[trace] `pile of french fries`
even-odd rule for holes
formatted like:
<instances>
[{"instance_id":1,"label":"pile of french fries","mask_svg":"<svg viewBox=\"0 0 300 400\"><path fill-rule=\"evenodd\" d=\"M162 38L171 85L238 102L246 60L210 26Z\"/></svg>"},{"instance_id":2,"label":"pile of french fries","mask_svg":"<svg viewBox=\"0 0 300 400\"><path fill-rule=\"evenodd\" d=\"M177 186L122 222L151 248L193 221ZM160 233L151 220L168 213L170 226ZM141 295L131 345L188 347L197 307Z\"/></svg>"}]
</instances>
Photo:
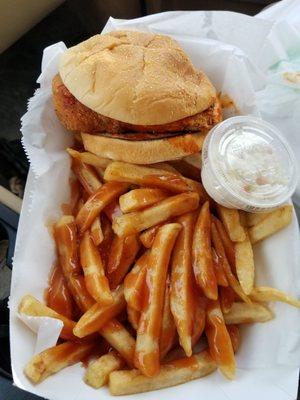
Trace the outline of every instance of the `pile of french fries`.
<instances>
[{"instance_id":1,"label":"pile of french fries","mask_svg":"<svg viewBox=\"0 0 300 400\"><path fill-rule=\"evenodd\" d=\"M265 302L279 300L299 308L300 301L270 287L255 287L255 270L252 246L288 225L292 218L292 205L286 205L270 213L249 214L220 206L207 196L200 181L200 171L191 170L182 160L172 164L162 163L152 166L141 166L102 159L90 153L68 149L72 162L73 178L70 203L63 206L64 214L54 226L54 237L57 249L57 261L51 275L45 304L28 294L20 301L19 312L31 316L44 316L62 320L63 326L58 344L33 357L25 367L25 374L35 384L62 369L90 357L84 381L96 389L108 383L112 395L132 394L172 386L204 376L218 369L229 379L234 378L236 369L235 354L240 346L239 325L267 321L275 317ZM207 347L199 353L196 349L200 340Z\"/></svg>"}]
</instances>

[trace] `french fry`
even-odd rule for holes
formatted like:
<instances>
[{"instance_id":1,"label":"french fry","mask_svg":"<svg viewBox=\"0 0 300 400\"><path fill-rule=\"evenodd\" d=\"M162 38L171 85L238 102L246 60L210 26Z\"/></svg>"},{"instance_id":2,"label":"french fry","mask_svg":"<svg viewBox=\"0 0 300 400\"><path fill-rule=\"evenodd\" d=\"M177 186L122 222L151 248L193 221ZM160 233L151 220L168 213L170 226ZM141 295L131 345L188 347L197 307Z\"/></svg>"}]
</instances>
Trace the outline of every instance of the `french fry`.
<instances>
[{"instance_id":1,"label":"french fry","mask_svg":"<svg viewBox=\"0 0 300 400\"><path fill-rule=\"evenodd\" d=\"M283 291L270 287L255 287L252 291L249 297L255 301L262 302L266 301L267 302L275 301L284 302L290 305L295 307L300 308L300 301L293 297Z\"/></svg>"},{"instance_id":2,"label":"french fry","mask_svg":"<svg viewBox=\"0 0 300 400\"><path fill-rule=\"evenodd\" d=\"M70 292L68 288L66 280L62 272L60 265L56 263L51 273L49 281L49 285L47 289L46 298L46 304L52 309L58 313L61 314L70 319L72 319L73 311L73 300Z\"/></svg>"},{"instance_id":3,"label":"french fry","mask_svg":"<svg viewBox=\"0 0 300 400\"><path fill-rule=\"evenodd\" d=\"M60 337L66 340L78 341L78 337L74 336L73 331L75 324L76 323L63 315L58 313L49 307L48 307L32 296L31 295L27 295L22 298L19 304L18 310L20 314L31 316L46 317L54 318L58 319L62 321L64 325L60 334Z\"/></svg>"},{"instance_id":4,"label":"french fry","mask_svg":"<svg viewBox=\"0 0 300 400\"><path fill-rule=\"evenodd\" d=\"M251 227L255 225L256 225L262 221L267 217L274 211L269 211L271 212L252 213L245 213L246 219L246 223L247 227Z\"/></svg>"},{"instance_id":5,"label":"french fry","mask_svg":"<svg viewBox=\"0 0 300 400\"><path fill-rule=\"evenodd\" d=\"M89 232L85 232L85 233L80 243L80 259L82 267L84 272L85 280L86 287L91 296L99 303L106 305L113 304L113 298L110 289L108 280L105 274L103 265L100 254L91 237Z\"/></svg>"},{"instance_id":6,"label":"french fry","mask_svg":"<svg viewBox=\"0 0 300 400\"><path fill-rule=\"evenodd\" d=\"M238 325L229 325L227 326L226 327L228 332L230 336L234 353L236 353L238 350L240 346L240 342L241 340L240 335L240 331Z\"/></svg>"},{"instance_id":7,"label":"french fry","mask_svg":"<svg viewBox=\"0 0 300 400\"><path fill-rule=\"evenodd\" d=\"M103 355L94 361L89 364L85 374L84 381L90 386L96 389L100 388L108 383L110 373L117 370L121 369L125 364L123 360L116 351L112 351L104 355Z\"/></svg>"},{"instance_id":8,"label":"french fry","mask_svg":"<svg viewBox=\"0 0 300 400\"><path fill-rule=\"evenodd\" d=\"M145 248L151 248L153 244L155 236L157 232L161 225L162 224L158 224L142 232L139 237L141 242Z\"/></svg>"},{"instance_id":9,"label":"french fry","mask_svg":"<svg viewBox=\"0 0 300 400\"><path fill-rule=\"evenodd\" d=\"M236 242L244 241L246 238L244 229L240 222L240 218L239 211L235 209L230 209L220 205L217 205L217 208L218 214L220 218L223 223L226 230L231 240L231 241Z\"/></svg>"},{"instance_id":10,"label":"french fry","mask_svg":"<svg viewBox=\"0 0 300 400\"><path fill-rule=\"evenodd\" d=\"M222 312L218 301L214 301L210 300L207 307L207 312L205 332L209 345L209 350L212 357L216 362L221 371L226 378L230 379L234 378L236 369L236 365L233 348L230 336L227 330Z\"/></svg>"},{"instance_id":11,"label":"french fry","mask_svg":"<svg viewBox=\"0 0 300 400\"><path fill-rule=\"evenodd\" d=\"M146 269L148 261L149 255L149 251L146 251L136 262L134 266L130 272L126 275L124 282L124 295L127 303L130 308L139 312L142 310L143 292L147 270Z\"/></svg>"},{"instance_id":12,"label":"french fry","mask_svg":"<svg viewBox=\"0 0 300 400\"><path fill-rule=\"evenodd\" d=\"M62 270L67 282L70 291L74 299L80 310L84 311L93 305L94 301L88 292L85 286L84 279L81 274L81 268L78 261L77 242L77 230L74 217L72 216L62 216L55 226L54 230L54 234L56 242L59 260Z\"/></svg>"},{"instance_id":13,"label":"french fry","mask_svg":"<svg viewBox=\"0 0 300 400\"><path fill-rule=\"evenodd\" d=\"M114 349L118 351L118 352L123 358L129 366L133 367L133 362L135 347L135 340L131 335L120 322L114 319L104 325L99 331L102 337L104 337Z\"/></svg>"},{"instance_id":14,"label":"french fry","mask_svg":"<svg viewBox=\"0 0 300 400\"><path fill-rule=\"evenodd\" d=\"M122 215L123 214L120 208L119 201L120 200L116 198L108 204L104 209L103 211L106 215L108 219L112 222L117 217Z\"/></svg>"},{"instance_id":15,"label":"french fry","mask_svg":"<svg viewBox=\"0 0 300 400\"><path fill-rule=\"evenodd\" d=\"M201 175L201 171L200 169L184 160L175 160L173 161L169 161L170 164L174 167L175 167L177 171L186 177L196 181L200 181Z\"/></svg>"},{"instance_id":16,"label":"french fry","mask_svg":"<svg viewBox=\"0 0 300 400\"><path fill-rule=\"evenodd\" d=\"M161 333L159 343L160 359L162 360L170 350L173 346L175 342L176 331L176 327L173 316L171 312L170 305L170 280L171 279L167 278L166 283L165 296L164 300L163 313L161 327Z\"/></svg>"},{"instance_id":17,"label":"french fry","mask_svg":"<svg viewBox=\"0 0 300 400\"><path fill-rule=\"evenodd\" d=\"M90 233L95 246L99 246L102 241L103 241L104 237L101 224L101 219L99 215L94 221L91 226Z\"/></svg>"},{"instance_id":18,"label":"french fry","mask_svg":"<svg viewBox=\"0 0 300 400\"><path fill-rule=\"evenodd\" d=\"M223 245L227 259L233 271L235 272L235 245L230 238L222 222L217 218L213 216L214 217L212 217L218 231L223 244Z\"/></svg>"},{"instance_id":19,"label":"french fry","mask_svg":"<svg viewBox=\"0 0 300 400\"><path fill-rule=\"evenodd\" d=\"M128 305L127 306L127 316L128 320L133 328L136 330L138 329L138 326L140 318L140 312Z\"/></svg>"},{"instance_id":20,"label":"french fry","mask_svg":"<svg viewBox=\"0 0 300 400\"><path fill-rule=\"evenodd\" d=\"M192 339L192 348L196 345L200 338L204 330L205 326L206 315L206 311L207 300L204 296L200 296L198 292L194 292L194 306L192 312L193 318Z\"/></svg>"},{"instance_id":21,"label":"french fry","mask_svg":"<svg viewBox=\"0 0 300 400\"><path fill-rule=\"evenodd\" d=\"M230 310L235 300L235 293L231 286L227 286L229 287L219 287L219 297L221 309L223 314L227 314Z\"/></svg>"},{"instance_id":22,"label":"french fry","mask_svg":"<svg viewBox=\"0 0 300 400\"><path fill-rule=\"evenodd\" d=\"M74 328L73 332L76 336L81 338L86 336L92 333L99 331L107 322L115 317L125 308L126 304L124 296L124 292L123 285L120 285L116 290L112 292L113 299L113 303L105 306L101 304L96 303L85 312L81 317Z\"/></svg>"},{"instance_id":23,"label":"french fry","mask_svg":"<svg viewBox=\"0 0 300 400\"><path fill-rule=\"evenodd\" d=\"M76 215L77 205L81 195L81 189L79 181L75 178L76 179L72 178L69 179L70 191L70 195L69 199L70 199L68 203L64 203L61 205L61 209L63 213L63 214L72 215Z\"/></svg>"},{"instance_id":24,"label":"french fry","mask_svg":"<svg viewBox=\"0 0 300 400\"><path fill-rule=\"evenodd\" d=\"M89 198L79 212L76 217L76 223L78 226L81 234L85 232L91 225L96 218L105 207L114 199L126 191L129 185L123 183L115 182L108 182L101 187L92 195Z\"/></svg>"},{"instance_id":25,"label":"french fry","mask_svg":"<svg viewBox=\"0 0 300 400\"><path fill-rule=\"evenodd\" d=\"M159 169L173 173L179 175L181 175L179 171L174 167L168 163L166 162L158 162L158 163L147 165L145 165L145 167L156 168L154 169Z\"/></svg>"},{"instance_id":26,"label":"french fry","mask_svg":"<svg viewBox=\"0 0 300 400\"><path fill-rule=\"evenodd\" d=\"M249 228L249 234L251 243L254 244L272 235L280 230L284 228L291 223L292 219L293 205L286 205L272 212L265 218L257 224Z\"/></svg>"},{"instance_id":27,"label":"french fry","mask_svg":"<svg viewBox=\"0 0 300 400\"><path fill-rule=\"evenodd\" d=\"M116 181L129 183L149 187L153 187L177 193L189 192L190 191L199 193L200 201L203 202L207 199L207 196L202 185L198 182L189 179L177 174L164 170L116 161L109 164L105 171L104 178L107 181Z\"/></svg>"},{"instance_id":28,"label":"french fry","mask_svg":"<svg viewBox=\"0 0 300 400\"><path fill-rule=\"evenodd\" d=\"M228 287L228 281L226 277L226 275L224 271L223 264L224 260L218 256L214 248L212 248L212 253L214 269L215 274L218 286Z\"/></svg>"},{"instance_id":29,"label":"french fry","mask_svg":"<svg viewBox=\"0 0 300 400\"><path fill-rule=\"evenodd\" d=\"M272 311L267 307L261 304L252 302L251 304L244 303L240 302L235 302L228 313L224 315L224 317L226 324L240 324L260 322L266 322L274 318Z\"/></svg>"},{"instance_id":30,"label":"french fry","mask_svg":"<svg viewBox=\"0 0 300 400\"><path fill-rule=\"evenodd\" d=\"M52 347L32 357L32 358L26 366L24 370L26 376L34 383L39 383L51 375L63 369L80 361L90 354L96 343L83 343L65 342L65 343Z\"/></svg>"},{"instance_id":31,"label":"french fry","mask_svg":"<svg viewBox=\"0 0 300 400\"><path fill-rule=\"evenodd\" d=\"M67 148L67 152L75 159L79 160L83 163L96 167L103 169L104 169L108 166L111 161L110 159L104 158L97 156L92 153L88 152L80 152L75 150L71 148Z\"/></svg>"},{"instance_id":32,"label":"french fry","mask_svg":"<svg viewBox=\"0 0 300 400\"><path fill-rule=\"evenodd\" d=\"M123 280L130 267L133 263L140 248L140 243L137 235L130 235L132 236L122 237L115 236L113 240L110 252L111 252L108 262L107 269L106 269L108 278L112 289L116 288Z\"/></svg>"},{"instance_id":33,"label":"french fry","mask_svg":"<svg viewBox=\"0 0 300 400\"><path fill-rule=\"evenodd\" d=\"M207 351L204 351L191 357L172 361L166 364L162 365L159 374L154 377L143 376L138 370L133 370L129 371L125 370L112 372L109 377L109 390L112 395L127 395L161 389L167 387L178 385L207 375L215 371L216 365Z\"/></svg>"},{"instance_id":34,"label":"french fry","mask_svg":"<svg viewBox=\"0 0 300 400\"><path fill-rule=\"evenodd\" d=\"M217 286L217 282L214 270L211 242L211 215L209 209L209 203L205 202L201 209L195 226L192 249L192 259L193 269L197 285L201 288L206 296L211 299L217 299L218 295Z\"/></svg>"},{"instance_id":35,"label":"french fry","mask_svg":"<svg viewBox=\"0 0 300 400\"><path fill-rule=\"evenodd\" d=\"M142 188L134 189L120 196L119 200L120 208L123 213L126 213L135 211L139 211L160 201L168 197L168 194L164 191L160 189Z\"/></svg>"},{"instance_id":36,"label":"french fry","mask_svg":"<svg viewBox=\"0 0 300 400\"><path fill-rule=\"evenodd\" d=\"M70 213L75 217L83 206L84 204L84 200L81 196L77 202L76 206L73 213Z\"/></svg>"},{"instance_id":37,"label":"french fry","mask_svg":"<svg viewBox=\"0 0 300 400\"><path fill-rule=\"evenodd\" d=\"M102 186L102 184L93 168L89 165L83 163L79 160L77 159L73 159L72 166L72 168L77 178L83 187L89 195L91 195L98 189Z\"/></svg>"},{"instance_id":38,"label":"french fry","mask_svg":"<svg viewBox=\"0 0 300 400\"><path fill-rule=\"evenodd\" d=\"M160 228L156 236L152 247L150 251L147 269L146 283L144 287L144 293L143 306L138 328L137 333L135 354L134 361L135 366L148 376L153 376L157 374L160 368L159 361L160 357L159 352L159 337L162 321L162 314L164 302L165 285L168 267L171 254L176 238L181 228L181 224L174 223L164 225Z\"/></svg>"},{"instance_id":39,"label":"french fry","mask_svg":"<svg viewBox=\"0 0 300 400\"><path fill-rule=\"evenodd\" d=\"M191 254L193 234L193 230L195 222L195 217L194 213L188 213L179 217L176 221L182 225L182 229L179 233L173 250L171 269L171 281L170 304L178 334L180 344L184 349L187 356L192 356L192 315L191 310L193 306L192 280L193 276Z\"/></svg>"},{"instance_id":40,"label":"french fry","mask_svg":"<svg viewBox=\"0 0 300 400\"><path fill-rule=\"evenodd\" d=\"M249 295L253 289L254 283L254 275L255 271L254 266L254 257L253 252L252 245L250 241L249 236L247 231L245 231L246 237L245 241L235 243L235 263L237 276L241 286L245 294Z\"/></svg>"},{"instance_id":41,"label":"french fry","mask_svg":"<svg viewBox=\"0 0 300 400\"><path fill-rule=\"evenodd\" d=\"M98 247L101 257L106 270L107 267L108 261L110 255L110 251L114 236L114 235L111 224L109 220L105 215L101 215L101 224L103 235L103 240Z\"/></svg>"},{"instance_id":42,"label":"french fry","mask_svg":"<svg viewBox=\"0 0 300 400\"><path fill-rule=\"evenodd\" d=\"M244 292L240 285L238 281L235 277L232 272L226 256L222 241L214 222L212 222L211 231L212 235L212 239L213 245L218 256L219 257L223 260L223 267L229 284L235 292L241 299L247 303L251 303L251 301Z\"/></svg>"},{"instance_id":43,"label":"french fry","mask_svg":"<svg viewBox=\"0 0 300 400\"><path fill-rule=\"evenodd\" d=\"M142 231L167 220L171 218L196 209L199 202L199 197L197 193L192 192L188 193L184 193L170 197L153 206L141 211L125 214L115 219L112 226L115 233L119 236L128 236Z\"/></svg>"}]
</instances>

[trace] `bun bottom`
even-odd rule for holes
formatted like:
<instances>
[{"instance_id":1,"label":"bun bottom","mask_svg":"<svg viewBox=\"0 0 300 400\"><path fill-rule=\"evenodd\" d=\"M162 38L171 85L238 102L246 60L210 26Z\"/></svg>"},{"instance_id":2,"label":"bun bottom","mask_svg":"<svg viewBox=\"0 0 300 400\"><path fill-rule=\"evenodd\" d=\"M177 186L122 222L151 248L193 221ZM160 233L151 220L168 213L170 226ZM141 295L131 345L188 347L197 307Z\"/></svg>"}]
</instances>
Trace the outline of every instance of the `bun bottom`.
<instances>
[{"instance_id":1,"label":"bun bottom","mask_svg":"<svg viewBox=\"0 0 300 400\"><path fill-rule=\"evenodd\" d=\"M138 164L149 164L180 159L187 156L198 153L202 148L203 143L208 131L204 132L189 133L176 136L149 140L129 140L104 136L100 134L93 134L81 133L84 147L86 150L98 156L115 160Z\"/></svg>"}]
</instances>

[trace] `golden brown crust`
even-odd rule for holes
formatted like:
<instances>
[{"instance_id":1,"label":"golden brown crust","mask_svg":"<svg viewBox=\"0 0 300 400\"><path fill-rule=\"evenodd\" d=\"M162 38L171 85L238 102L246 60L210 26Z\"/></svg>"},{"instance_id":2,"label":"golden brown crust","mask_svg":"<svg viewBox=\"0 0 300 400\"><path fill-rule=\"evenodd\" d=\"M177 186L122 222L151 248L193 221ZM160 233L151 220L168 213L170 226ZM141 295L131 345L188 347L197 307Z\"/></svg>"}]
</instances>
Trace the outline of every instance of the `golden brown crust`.
<instances>
[{"instance_id":1,"label":"golden brown crust","mask_svg":"<svg viewBox=\"0 0 300 400\"><path fill-rule=\"evenodd\" d=\"M159 125L134 125L115 120L104 116L93 111L78 101L70 92L63 83L58 73L53 80L53 100L56 112L60 120L67 130L77 132L96 133L105 132L112 135L129 132L128 137L126 134L126 139L131 140L139 140L139 138L134 137L133 132L143 132L146 134L140 139L148 139L168 136L165 132L199 131L205 131L210 129L217 123L221 121L221 108L218 99L215 99L212 105L206 110L198 114L176 121L167 124ZM157 134L162 133L162 135L157 135L150 137L153 133Z\"/></svg>"},{"instance_id":2,"label":"golden brown crust","mask_svg":"<svg viewBox=\"0 0 300 400\"><path fill-rule=\"evenodd\" d=\"M190 59L176 41L168 36L136 31L114 31L101 35L96 35L67 50L61 57L59 68L59 72L63 82L77 100L93 111L116 120L135 125L161 125L176 121L202 112L212 104L216 95L216 91L206 75L193 66Z\"/></svg>"}]
</instances>

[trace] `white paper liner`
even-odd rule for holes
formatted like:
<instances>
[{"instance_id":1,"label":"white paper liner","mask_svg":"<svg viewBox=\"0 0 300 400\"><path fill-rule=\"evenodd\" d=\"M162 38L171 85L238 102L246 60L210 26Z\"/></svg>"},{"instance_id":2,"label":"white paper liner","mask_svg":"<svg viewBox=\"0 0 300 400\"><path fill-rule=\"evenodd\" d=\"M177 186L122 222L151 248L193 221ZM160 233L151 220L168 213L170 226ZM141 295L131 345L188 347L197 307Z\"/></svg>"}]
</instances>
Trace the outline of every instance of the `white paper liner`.
<instances>
[{"instance_id":1,"label":"white paper liner","mask_svg":"<svg viewBox=\"0 0 300 400\"><path fill-rule=\"evenodd\" d=\"M18 386L49 399L109 399L107 388L96 391L85 385L81 378L83 370L79 364L64 370L37 386L32 386L23 373L24 366L37 349L43 349L56 343L59 328L56 320L48 319L45 329L45 320L25 318L27 325L38 332L38 340L18 318L17 307L22 296L29 293L42 300L51 266L55 258L54 244L47 227L60 216L60 204L67 201L69 194L68 180L70 171L70 162L64 149L72 143L72 136L64 130L55 115L51 101L51 81L56 72L59 56L66 48L61 42L45 49L42 65L42 73L38 80L41 86L29 102L28 111L22 119L23 143L31 163L31 170L28 178L18 232L10 300L11 350L14 381ZM207 73L219 91L226 93L233 99L242 113L259 115L255 92L264 88L265 80L264 69L269 67L276 57L281 57L286 48L279 44L283 28L271 22L256 19L235 13L221 12L175 12L155 15L131 21L109 20L104 31L115 29L138 29L169 34L176 38L188 53L196 66ZM185 397L196 399L199 395L217 400L261 397L281 400L295 397L300 356L300 312L286 305L277 303L272 306L277 318L265 324L257 324L243 328L243 342L237 358L239 368L236 381L228 382L217 373L200 380L158 392L123 397L123 399L160 398L176 400ZM267 284L299 295L300 282L299 261L299 234L295 216L292 224L261 244L255 246L257 284ZM262 64L258 64L262 48L268 50Z\"/></svg>"}]
</instances>

